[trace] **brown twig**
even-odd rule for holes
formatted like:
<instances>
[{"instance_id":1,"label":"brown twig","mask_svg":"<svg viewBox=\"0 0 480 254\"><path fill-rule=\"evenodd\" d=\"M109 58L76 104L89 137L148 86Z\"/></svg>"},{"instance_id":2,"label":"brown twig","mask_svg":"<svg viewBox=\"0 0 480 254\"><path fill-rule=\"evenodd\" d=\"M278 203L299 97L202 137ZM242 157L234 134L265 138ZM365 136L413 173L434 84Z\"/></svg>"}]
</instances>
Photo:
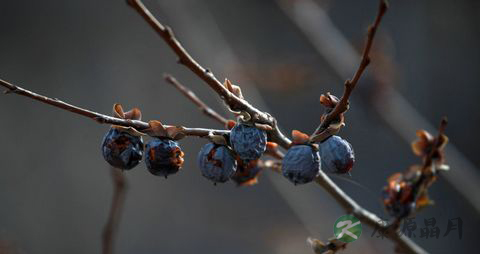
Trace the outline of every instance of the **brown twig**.
<instances>
[{"instance_id":1,"label":"brown twig","mask_svg":"<svg viewBox=\"0 0 480 254\"><path fill-rule=\"evenodd\" d=\"M229 121L218 113L205 103L199 98L188 88L182 84L175 78L169 74L165 74L164 77L167 82L171 84L175 87L186 97L196 105L197 105L202 112L207 116L215 120L226 127ZM278 149L274 143L272 147L268 145L264 155L269 155L277 160L281 160L284 156L283 152ZM265 169L270 168L275 160L266 161L262 165Z\"/></svg>"},{"instance_id":2,"label":"brown twig","mask_svg":"<svg viewBox=\"0 0 480 254\"><path fill-rule=\"evenodd\" d=\"M223 90L217 91L216 87L221 85L211 74L205 77L205 70L189 56L174 37L170 29L165 28L161 23L160 24L139 0L128 0L129 4L133 6L144 18L162 37L180 58L179 62L185 65L198 75L218 93L222 96ZM320 174L315 181L326 190L344 209L353 214L364 223L374 228L388 228L388 225L382 221L379 217L360 206L329 178L322 170ZM345 83L345 92L342 98L344 102L336 107L327 119L333 119L346 110L341 108L348 106L348 98L369 62L368 58L368 54L370 50L375 32L386 9L386 4L382 1L379 12L373 26L369 30L369 34L367 40L367 44L364 51L365 56L353 78ZM394 234L391 239L404 249L412 253L427 253L421 248L404 235L401 236ZM281 172L281 164L275 160L266 161L265 167L270 168L277 172ZM285 148L289 148L290 142L281 144L280 145ZM213 77L214 81L210 80ZM228 100L225 100L228 105Z\"/></svg>"},{"instance_id":3,"label":"brown twig","mask_svg":"<svg viewBox=\"0 0 480 254\"><path fill-rule=\"evenodd\" d=\"M269 131L271 141L278 143L282 147L287 148L290 146L291 142L278 128L276 120L269 114L259 110L244 100L236 96L225 87L214 75L211 71L203 67L196 61L190 55L176 38L171 28L162 24L154 17L141 0L127 0L128 4L136 10L145 20L162 38L174 52L179 57L178 62L184 65L211 87L233 111L244 111L250 114L252 120L258 123L270 125L273 129Z\"/></svg>"},{"instance_id":4,"label":"brown twig","mask_svg":"<svg viewBox=\"0 0 480 254\"><path fill-rule=\"evenodd\" d=\"M71 105L56 98L52 98L38 94L0 79L0 85L8 89L4 93L13 93L27 97L71 112L77 114L90 118L102 124L109 124L127 127L132 127L139 131L145 130L150 127L148 123L143 121L118 118L102 114L78 107L79 106ZM182 132L187 136L207 137L211 134L216 135L224 135L230 132L226 130L221 130L201 128L193 128L183 127ZM163 125L167 128L173 126Z\"/></svg>"},{"instance_id":5,"label":"brown twig","mask_svg":"<svg viewBox=\"0 0 480 254\"><path fill-rule=\"evenodd\" d=\"M372 46L374 37L384 15L388 8L388 6L385 0L380 0L378 11L375 19L372 25L370 25L368 29L367 38L361 59L361 61L353 77L345 82L344 87L344 92L340 100L335 107L323 120L320 125L315 131L312 136L320 133L324 130L328 128L329 124L341 114L345 112L348 108L349 98L360 78L369 64L370 60L369 54Z\"/></svg>"},{"instance_id":6,"label":"brown twig","mask_svg":"<svg viewBox=\"0 0 480 254\"><path fill-rule=\"evenodd\" d=\"M227 125L228 120L215 111L211 108L209 106L196 96L196 94L188 88L182 84L170 74L165 74L164 77L165 80L176 88L196 105L197 105L202 112L207 116L219 122L225 126Z\"/></svg>"},{"instance_id":7,"label":"brown twig","mask_svg":"<svg viewBox=\"0 0 480 254\"><path fill-rule=\"evenodd\" d=\"M125 175L123 173L120 169L111 168L111 176L113 184L113 188L114 192L112 197L112 201L108 219L104 227L102 235L102 254L114 254L114 244L116 235L124 206L127 188L128 187Z\"/></svg>"}]
</instances>

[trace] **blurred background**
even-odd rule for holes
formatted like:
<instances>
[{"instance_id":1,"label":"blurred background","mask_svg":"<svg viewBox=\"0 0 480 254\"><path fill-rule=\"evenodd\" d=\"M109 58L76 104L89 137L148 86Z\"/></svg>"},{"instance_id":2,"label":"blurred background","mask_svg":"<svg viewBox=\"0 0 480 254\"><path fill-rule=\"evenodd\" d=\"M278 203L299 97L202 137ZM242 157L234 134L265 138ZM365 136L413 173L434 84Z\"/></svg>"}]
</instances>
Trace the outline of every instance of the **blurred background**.
<instances>
[{"instance_id":1,"label":"blurred background","mask_svg":"<svg viewBox=\"0 0 480 254\"><path fill-rule=\"evenodd\" d=\"M480 121L478 81L480 77L480 2L474 0L452 1L447 0L401 1L392 0L375 42L372 64L354 92L346 126L340 134L354 146L357 160L350 179L332 178L349 194L364 207L387 219L380 202L380 192L388 176L420 161L410 152L410 141L415 139L415 129L434 129L444 114L450 119L447 133L451 141L447 157L452 169L431 188L430 195L436 204L421 211L415 218L417 226L413 240L432 253L467 253L476 249L477 228L480 224L477 180L479 163L478 148ZM222 128L219 124L199 113L195 106L161 78L164 72L171 73L217 111L227 115L216 95L185 67L176 64L176 57L161 39L123 0L43 1L0 1L0 78L39 93L108 115L114 103L122 103L125 108L140 107L145 120L158 119L165 123L197 127ZM182 43L203 66L210 68L220 81L227 77L242 88L247 99L276 117L286 134L294 128L310 134L316 127L323 110L318 100L321 93L341 94L344 80L351 75L359 60L354 49L361 49L367 27L376 13L378 1L333 0L263 1L180 0L172 1L148 0L144 2L162 22L171 26ZM274 172L264 172L256 186L239 188L230 183L215 186L201 175L196 165L196 153L206 141L188 137L180 142L187 156L184 169L167 180L151 175L142 164L127 173L129 188L116 244L117 253L313 253L305 241L309 236L325 240L333 236L332 227L336 219L345 213L330 196L315 184L295 186ZM0 96L0 252L27 253L100 253L101 232L108 215L112 193L109 167L100 154L101 141L108 128L93 121L17 95ZM393 253L393 246L389 240L372 236L373 230L364 226L363 236L348 247L345 253ZM425 227L424 220L434 217L441 231L438 239L420 237L420 229ZM461 240L456 229L445 236L448 220L461 217L463 224Z\"/></svg>"}]
</instances>

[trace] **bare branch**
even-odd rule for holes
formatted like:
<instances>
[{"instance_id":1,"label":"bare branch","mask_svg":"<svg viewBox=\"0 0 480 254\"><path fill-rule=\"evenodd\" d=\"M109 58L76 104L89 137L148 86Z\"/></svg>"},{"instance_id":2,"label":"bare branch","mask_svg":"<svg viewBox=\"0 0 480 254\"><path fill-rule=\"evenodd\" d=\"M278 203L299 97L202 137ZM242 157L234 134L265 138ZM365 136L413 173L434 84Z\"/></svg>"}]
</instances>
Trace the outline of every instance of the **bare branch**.
<instances>
[{"instance_id":1,"label":"bare branch","mask_svg":"<svg viewBox=\"0 0 480 254\"><path fill-rule=\"evenodd\" d=\"M115 168L111 168L111 175L113 183L113 188L114 192L113 194L111 206L108 219L104 227L102 237L102 254L114 254L114 244L115 238L123 209L124 206L127 188L127 183L126 178L121 170Z\"/></svg>"},{"instance_id":2,"label":"bare branch","mask_svg":"<svg viewBox=\"0 0 480 254\"><path fill-rule=\"evenodd\" d=\"M171 28L165 26L157 20L140 0L127 0L128 4L136 10L145 20L162 38L174 52L179 57L178 62L184 65L211 87L225 102L232 110L239 111L244 111L248 113L252 116L253 121L263 124L271 125L274 130L268 131L272 141L277 143L282 147L287 148L290 146L291 142L278 128L276 120L269 114L259 110L244 100L236 96L231 92L217 79L211 71L203 67L191 57L191 55L187 52L176 38Z\"/></svg>"},{"instance_id":3,"label":"bare branch","mask_svg":"<svg viewBox=\"0 0 480 254\"><path fill-rule=\"evenodd\" d=\"M184 95L189 99L196 105L197 105L202 112L209 117L219 122L225 126L227 125L228 121L228 120L215 111L206 104L200 99L197 97L195 93L188 88L186 87L182 84L170 74L165 74L164 77L167 82L171 84L175 87Z\"/></svg>"},{"instance_id":4,"label":"bare branch","mask_svg":"<svg viewBox=\"0 0 480 254\"><path fill-rule=\"evenodd\" d=\"M351 94L363 73L369 64L370 60L369 54L372 46L374 37L382 19L382 18L387 10L388 6L385 0L380 0L379 6L378 10L377 15L372 25L369 26L368 31L366 43L363 52L360 64L358 68L353 77L345 82L345 87L344 92L340 100L335 107L330 113L326 115L319 127L315 130L314 135L320 133L327 128L331 122L348 109L349 98Z\"/></svg>"},{"instance_id":5,"label":"bare branch","mask_svg":"<svg viewBox=\"0 0 480 254\"><path fill-rule=\"evenodd\" d=\"M55 98L52 98L38 94L0 79L0 85L8 89L4 93L13 93L31 98L32 99L45 103L64 110L90 118L102 124L109 124L135 128L136 130L141 131L150 127L149 123L137 120L123 119L102 114L78 107L79 106L72 105ZM206 137L210 134L219 135L224 135L230 132L226 130L220 130L200 128L193 128L183 127L182 133L183 133L187 136L191 136ZM167 128L173 126L167 125L163 125Z\"/></svg>"}]
</instances>

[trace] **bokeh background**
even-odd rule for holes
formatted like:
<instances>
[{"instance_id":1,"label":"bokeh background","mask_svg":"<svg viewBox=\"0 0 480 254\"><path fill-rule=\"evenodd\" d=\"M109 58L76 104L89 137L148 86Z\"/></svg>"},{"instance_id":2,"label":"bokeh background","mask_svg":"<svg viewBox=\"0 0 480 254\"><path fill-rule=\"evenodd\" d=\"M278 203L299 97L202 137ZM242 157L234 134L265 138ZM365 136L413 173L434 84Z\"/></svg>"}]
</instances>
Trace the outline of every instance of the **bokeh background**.
<instances>
[{"instance_id":1,"label":"bokeh background","mask_svg":"<svg viewBox=\"0 0 480 254\"><path fill-rule=\"evenodd\" d=\"M372 65L355 93L342 136L353 144L357 160L351 179L333 178L345 191L366 208L388 219L380 203L380 191L388 176L418 162L411 152L408 140L415 139L415 133L404 126L427 128L388 96L393 88L435 127L443 114L449 117L448 136L463 157L448 158L457 162L449 173L451 181L442 178L431 188L431 196L437 203L416 215L416 242L432 253L470 253L476 249L479 223L477 195L468 183L478 178L480 113L478 99L480 74L480 1L393 0L377 37ZM162 79L163 72L171 73L219 112L226 114L216 95L192 73L176 63L176 57L160 38L123 0L84 0L4 1L0 3L0 77L31 90L99 112L110 114L113 103L122 103L125 108L140 107L145 119L158 119L165 123L199 127L222 128L216 122L201 115L193 105ZM265 171L258 185L240 189L232 183L215 186L201 176L195 162L197 150L206 142L192 137L181 141L186 157L185 169L167 180L151 175L142 164L127 174L129 189L116 245L117 253L312 253L304 239L310 236L325 240L332 236L333 222L345 212L317 185L294 186L279 175ZM100 143L108 127L82 117L15 95L0 96L0 253L8 249L18 253L100 253L101 233L110 206L112 187L109 170L100 153ZM276 116L286 134L295 129L309 133L315 129L322 110L317 98L324 92L341 93L344 78L325 56L319 53L311 39L303 33L288 14L293 10L291 3L280 6L277 1L153 0L144 2L160 20L172 27L183 44L202 65L210 68L221 81L225 77L242 86L244 94L256 105ZM314 2L328 17L341 34L357 48L361 48L367 26L376 12L377 1L334 0ZM363 235L347 249L344 253L393 253L392 243L372 235L372 230L364 227ZM425 227L424 219L435 217L442 234L439 239L420 238L420 228ZM463 236L460 240L456 230L444 237L448 219L459 217L463 220ZM317 35L329 41L330 35L323 32Z\"/></svg>"}]
</instances>

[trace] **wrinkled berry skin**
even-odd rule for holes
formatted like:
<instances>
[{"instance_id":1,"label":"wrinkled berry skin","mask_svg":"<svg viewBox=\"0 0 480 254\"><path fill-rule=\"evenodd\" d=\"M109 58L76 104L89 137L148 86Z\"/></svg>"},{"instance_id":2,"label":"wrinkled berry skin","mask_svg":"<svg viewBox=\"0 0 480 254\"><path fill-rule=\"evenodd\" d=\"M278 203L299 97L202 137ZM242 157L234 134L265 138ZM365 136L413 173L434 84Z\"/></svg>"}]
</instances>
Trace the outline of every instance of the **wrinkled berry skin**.
<instances>
[{"instance_id":1,"label":"wrinkled berry skin","mask_svg":"<svg viewBox=\"0 0 480 254\"><path fill-rule=\"evenodd\" d=\"M237 169L235 173L231 178L237 185L238 186L249 186L253 185L257 183L257 179L261 169L258 165L258 160L254 160L247 163L243 162L241 159L237 159Z\"/></svg>"},{"instance_id":2,"label":"wrinkled berry skin","mask_svg":"<svg viewBox=\"0 0 480 254\"><path fill-rule=\"evenodd\" d=\"M282 163L282 174L295 184L304 184L312 181L318 174L320 170L321 165L321 161L319 153L315 148L309 145L295 145L290 147L284 157Z\"/></svg>"},{"instance_id":3,"label":"wrinkled berry skin","mask_svg":"<svg viewBox=\"0 0 480 254\"><path fill-rule=\"evenodd\" d=\"M177 173L183 164L184 160L183 158L184 154L181 149L177 142L169 139L163 139L155 138L147 143L146 147L146 151L145 162L150 173L154 175L167 177L169 175Z\"/></svg>"},{"instance_id":4,"label":"wrinkled berry skin","mask_svg":"<svg viewBox=\"0 0 480 254\"><path fill-rule=\"evenodd\" d=\"M255 127L244 124L238 124L231 130L230 137L230 142L233 149L240 158L245 161L256 160L262 156L266 149L267 137L266 132Z\"/></svg>"},{"instance_id":5,"label":"wrinkled berry skin","mask_svg":"<svg viewBox=\"0 0 480 254\"><path fill-rule=\"evenodd\" d=\"M322 168L326 171L334 173L338 173L343 174L349 173L352 169L354 164L355 158L353 149L351 145L345 140L338 136L332 136L320 144L320 154L322 161Z\"/></svg>"},{"instance_id":6,"label":"wrinkled berry skin","mask_svg":"<svg viewBox=\"0 0 480 254\"><path fill-rule=\"evenodd\" d=\"M222 183L227 181L236 171L237 167L237 163L231 151L225 146L219 145L212 143L208 143L203 146L198 155L197 160L199 166L201 170L203 176L215 183Z\"/></svg>"},{"instance_id":7,"label":"wrinkled berry skin","mask_svg":"<svg viewBox=\"0 0 480 254\"><path fill-rule=\"evenodd\" d=\"M126 132L116 128L112 127L107 133L104 138L101 146L103 158L112 166L116 168L127 170L131 169L137 165L141 161L143 154L143 149L144 145L143 141L141 137L134 136Z\"/></svg>"}]
</instances>

